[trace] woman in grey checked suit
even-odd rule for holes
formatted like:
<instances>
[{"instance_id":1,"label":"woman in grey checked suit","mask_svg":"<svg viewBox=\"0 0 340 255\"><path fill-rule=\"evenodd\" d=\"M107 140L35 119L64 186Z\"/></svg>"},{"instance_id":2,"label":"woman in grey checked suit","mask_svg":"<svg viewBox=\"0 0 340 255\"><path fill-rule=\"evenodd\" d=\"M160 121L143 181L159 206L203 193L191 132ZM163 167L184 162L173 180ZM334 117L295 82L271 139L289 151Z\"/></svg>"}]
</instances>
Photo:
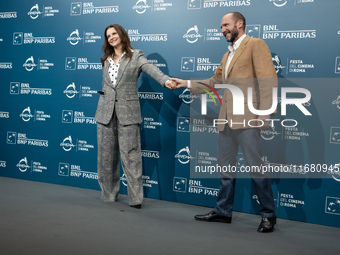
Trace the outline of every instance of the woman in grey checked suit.
<instances>
[{"instance_id":1,"label":"woman in grey checked suit","mask_svg":"<svg viewBox=\"0 0 340 255\"><path fill-rule=\"evenodd\" d=\"M124 28L117 24L106 27L104 34L105 39L103 46L104 54L101 59L103 71L102 91L99 91L100 96L95 117L97 124L98 158L97 168L98 172L98 181L101 188L101 200L105 202L113 202L117 200L120 184L119 157L119 151L123 169L127 182L129 205L135 208L141 208L143 199L142 160L141 152L140 135L141 112L137 88L137 80L141 72L145 72L163 86L172 89L175 87L175 83L169 80L171 78L164 74L155 66L148 61L141 50L132 49L129 38Z\"/></svg>"}]
</instances>

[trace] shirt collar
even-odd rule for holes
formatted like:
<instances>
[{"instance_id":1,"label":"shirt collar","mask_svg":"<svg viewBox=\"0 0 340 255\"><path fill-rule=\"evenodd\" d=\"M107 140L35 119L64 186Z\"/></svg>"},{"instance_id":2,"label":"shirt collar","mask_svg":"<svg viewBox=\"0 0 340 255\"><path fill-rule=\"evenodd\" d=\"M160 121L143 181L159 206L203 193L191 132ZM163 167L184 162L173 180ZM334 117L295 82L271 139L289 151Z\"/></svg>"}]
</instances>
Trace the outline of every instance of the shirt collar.
<instances>
[{"instance_id":1,"label":"shirt collar","mask_svg":"<svg viewBox=\"0 0 340 255\"><path fill-rule=\"evenodd\" d=\"M117 62L120 63L123 58L126 54L126 52L123 52L119 61ZM114 65L114 61L112 56L109 56L108 59L110 63L111 61Z\"/></svg>"},{"instance_id":2,"label":"shirt collar","mask_svg":"<svg viewBox=\"0 0 340 255\"><path fill-rule=\"evenodd\" d=\"M239 46L244 38L246 37L246 34L243 35L235 42L231 45L228 46L229 51L231 52L236 51Z\"/></svg>"},{"instance_id":3,"label":"shirt collar","mask_svg":"<svg viewBox=\"0 0 340 255\"><path fill-rule=\"evenodd\" d=\"M119 61L119 63L126 54L126 52L124 51ZM109 61L113 61L113 57L111 56L109 56L108 59ZM133 48L132 50L131 48L131 52L134 52Z\"/></svg>"}]
</instances>

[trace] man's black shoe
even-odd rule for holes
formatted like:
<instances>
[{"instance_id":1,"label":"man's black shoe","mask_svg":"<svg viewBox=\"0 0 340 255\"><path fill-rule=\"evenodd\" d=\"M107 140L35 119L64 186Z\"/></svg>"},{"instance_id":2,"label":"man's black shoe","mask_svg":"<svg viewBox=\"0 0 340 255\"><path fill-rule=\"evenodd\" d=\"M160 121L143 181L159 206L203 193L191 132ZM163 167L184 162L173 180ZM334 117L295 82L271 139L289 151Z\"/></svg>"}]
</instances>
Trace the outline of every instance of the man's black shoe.
<instances>
[{"instance_id":1,"label":"man's black shoe","mask_svg":"<svg viewBox=\"0 0 340 255\"><path fill-rule=\"evenodd\" d=\"M210 212L204 215L197 215L196 214L195 219L201 221L216 222L231 223L232 217L223 216L218 214L213 211Z\"/></svg>"},{"instance_id":2,"label":"man's black shoe","mask_svg":"<svg viewBox=\"0 0 340 255\"><path fill-rule=\"evenodd\" d=\"M131 205L129 206L137 209L141 209L142 205L141 204L137 204L135 205Z\"/></svg>"},{"instance_id":3,"label":"man's black shoe","mask_svg":"<svg viewBox=\"0 0 340 255\"><path fill-rule=\"evenodd\" d=\"M262 218L261 222L257 230L257 232L262 233L273 232L274 230L274 226L276 223L276 218L264 218L266 217Z\"/></svg>"}]
</instances>

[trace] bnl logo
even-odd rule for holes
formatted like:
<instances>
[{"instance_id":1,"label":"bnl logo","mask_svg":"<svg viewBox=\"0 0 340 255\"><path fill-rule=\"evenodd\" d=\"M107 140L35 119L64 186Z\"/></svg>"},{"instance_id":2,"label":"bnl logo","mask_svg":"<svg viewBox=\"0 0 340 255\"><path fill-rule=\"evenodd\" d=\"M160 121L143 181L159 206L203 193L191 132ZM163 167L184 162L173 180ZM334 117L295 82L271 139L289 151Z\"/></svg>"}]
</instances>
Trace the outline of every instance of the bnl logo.
<instances>
[{"instance_id":1,"label":"bnl logo","mask_svg":"<svg viewBox=\"0 0 340 255\"><path fill-rule=\"evenodd\" d=\"M325 213L334 214L340 215L340 198L332 197L326 197L325 212Z\"/></svg>"},{"instance_id":2,"label":"bnl logo","mask_svg":"<svg viewBox=\"0 0 340 255\"><path fill-rule=\"evenodd\" d=\"M74 57L66 57L65 64L65 70L76 70L76 58Z\"/></svg>"},{"instance_id":3,"label":"bnl logo","mask_svg":"<svg viewBox=\"0 0 340 255\"><path fill-rule=\"evenodd\" d=\"M190 118L188 117L178 117L177 130L177 131L182 132L190 132Z\"/></svg>"},{"instance_id":4,"label":"bnl logo","mask_svg":"<svg viewBox=\"0 0 340 255\"><path fill-rule=\"evenodd\" d=\"M17 133L16 132L12 132L11 131L7 132L7 144L16 144L17 137Z\"/></svg>"},{"instance_id":5,"label":"bnl logo","mask_svg":"<svg viewBox=\"0 0 340 255\"><path fill-rule=\"evenodd\" d=\"M340 57L336 57L335 69L335 73L338 74L340 74Z\"/></svg>"},{"instance_id":6,"label":"bnl logo","mask_svg":"<svg viewBox=\"0 0 340 255\"><path fill-rule=\"evenodd\" d=\"M63 110L62 113L62 123L72 123L73 115L73 110Z\"/></svg>"},{"instance_id":7,"label":"bnl logo","mask_svg":"<svg viewBox=\"0 0 340 255\"><path fill-rule=\"evenodd\" d=\"M10 94L19 94L19 90L20 84L19 82L11 82L10 85Z\"/></svg>"},{"instance_id":8,"label":"bnl logo","mask_svg":"<svg viewBox=\"0 0 340 255\"><path fill-rule=\"evenodd\" d=\"M340 127L331 127L330 134L330 143L339 144L340 144Z\"/></svg>"},{"instance_id":9,"label":"bnl logo","mask_svg":"<svg viewBox=\"0 0 340 255\"><path fill-rule=\"evenodd\" d=\"M186 178L178 177L174 177L173 182L173 191L177 192L181 192L185 193L186 192L186 188L187 180Z\"/></svg>"},{"instance_id":10,"label":"bnl logo","mask_svg":"<svg viewBox=\"0 0 340 255\"><path fill-rule=\"evenodd\" d=\"M195 57L182 57L181 64L181 71L184 72L194 72L195 66Z\"/></svg>"},{"instance_id":11,"label":"bnl logo","mask_svg":"<svg viewBox=\"0 0 340 255\"><path fill-rule=\"evenodd\" d=\"M260 34L261 26L259 25L247 25L246 28L246 34L251 37L254 38L260 38Z\"/></svg>"},{"instance_id":12,"label":"bnl logo","mask_svg":"<svg viewBox=\"0 0 340 255\"><path fill-rule=\"evenodd\" d=\"M201 0L188 0L188 4L187 9L201 9Z\"/></svg>"},{"instance_id":13,"label":"bnl logo","mask_svg":"<svg viewBox=\"0 0 340 255\"><path fill-rule=\"evenodd\" d=\"M62 162L59 163L58 174L60 176L69 176L69 174L70 168L68 163L60 163Z\"/></svg>"},{"instance_id":14,"label":"bnl logo","mask_svg":"<svg viewBox=\"0 0 340 255\"><path fill-rule=\"evenodd\" d=\"M82 9L82 3L80 2L73 2L72 4L71 2L71 7L70 14L71 16L80 15L81 15Z\"/></svg>"},{"instance_id":15,"label":"bnl logo","mask_svg":"<svg viewBox=\"0 0 340 255\"><path fill-rule=\"evenodd\" d=\"M13 35L13 45L21 45L23 41L23 33L21 32L14 32Z\"/></svg>"}]
</instances>

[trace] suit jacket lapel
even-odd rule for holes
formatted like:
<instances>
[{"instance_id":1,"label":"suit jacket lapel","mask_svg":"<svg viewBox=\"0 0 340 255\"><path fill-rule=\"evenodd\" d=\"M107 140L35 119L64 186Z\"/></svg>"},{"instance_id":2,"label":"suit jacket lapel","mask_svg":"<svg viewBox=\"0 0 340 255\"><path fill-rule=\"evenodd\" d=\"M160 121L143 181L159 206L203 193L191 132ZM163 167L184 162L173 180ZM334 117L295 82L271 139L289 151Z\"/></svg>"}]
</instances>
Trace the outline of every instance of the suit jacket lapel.
<instances>
[{"instance_id":1,"label":"suit jacket lapel","mask_svg":"<svg viewBox=\"0 0 340 255\"><path fill-rule=\"evenodd\" d=\"M242 41L238 48L237 49L228 68L227 78L228 76L229 78L229 75L231 71L237 60L243 52L246 46L246 45L250 39L251 38L247 35Z\"/></svg>"},{"instance_id":2,"label":"suit jacket lapel","mask_svg":"<svg viewBox=\"0 0 340 255\"><path fill-rule=\"evenodd\" d=\"M125 55L122 60L119 67L116 83L116 87L118 87L120 84L120 82L124 73L128 63L130 62L130 58L129 58Z\"/></svg>"}]
</instances>

